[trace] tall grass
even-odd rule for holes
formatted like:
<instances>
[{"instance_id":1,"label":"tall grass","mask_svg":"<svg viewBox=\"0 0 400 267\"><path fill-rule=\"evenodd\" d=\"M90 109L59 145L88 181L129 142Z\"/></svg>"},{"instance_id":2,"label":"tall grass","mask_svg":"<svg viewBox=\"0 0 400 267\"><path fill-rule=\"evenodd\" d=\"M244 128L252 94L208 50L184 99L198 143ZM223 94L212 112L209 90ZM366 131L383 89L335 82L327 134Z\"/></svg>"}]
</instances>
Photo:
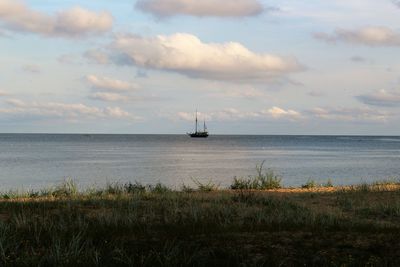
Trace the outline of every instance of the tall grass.
<instances>
[{"instance_id":1,"label":"tall grass","mask_svg":"<svg viewBox=\"0 0 400 267\"><path fill-rule=\"evenodd\" d=\"M256 175L245 178L239 178L235 177L232 184L231 184L230 188L234 190L243 189L252 189L259 190L272 189L276 189L281 188L281 184L282 178L278 175L271 169L264 169L263 167L265 162L264 160L261 164L256 166Z\"/></svg>"},{"instance_id":2,"label":"tall grass","mask_svg":"<svg viewBox=\"0 0 400 267\"><path fill-rule=\"evenodd\" d=\"M315 188L319 185L312 179L308 179L306 183L301 186L302 188L309 189Z\"/></svg>"},{"instance_id":3,"label":"tall grass","mask_svg":"<svg viewBox=\"0 0 400 267\"><path fill-rule=\"evenodd\" d=\"M0 266L197 266L352 266L365 266L372 262L377 266L398 266L400 255L400 246L396 241L400 236L400 205L398 199L400 191L368 190L363 187L356 187L330 193L313 193L313 199L306 193L287 194L258 190L215 191L215 183L201 183L196 190L175 191L159 183L152 185L143 185L137 182L124 184L109 184L105 187L79 192L76 184L68 182L55 187L43 194L52 198L17 199L19 193L0 200ZM256 176L266 175L260 165Z\"/></svg>"},{"instance_id":4,"label":"tall grass","mask_svg":"<svg viewBox=\"0 0 400 267\"><path fill-rule=\"evenodd\" d=\"M197 187L197 190L203 192L209 192L218 190L219 186L219 185L215 183L210 179L205 182L200 181L200 180L195 178L191 178L193 182Z\"/></svg>"}]
</instances>

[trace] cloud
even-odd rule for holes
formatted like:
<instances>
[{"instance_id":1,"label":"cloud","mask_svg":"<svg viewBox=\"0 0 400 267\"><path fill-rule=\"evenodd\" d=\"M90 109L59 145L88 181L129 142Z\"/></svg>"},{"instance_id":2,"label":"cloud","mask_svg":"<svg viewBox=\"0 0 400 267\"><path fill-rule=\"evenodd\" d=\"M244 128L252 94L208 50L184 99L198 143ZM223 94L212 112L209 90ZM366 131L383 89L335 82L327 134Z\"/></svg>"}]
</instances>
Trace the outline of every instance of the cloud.
<instances>
[{"instance_id":1,"label":"cloud","mask_svg":"<svg viewBox=\"0 0 400 267\"><path fill-rule=\"evenodd\" d=\"M91 86L95 89L99 90L118 91L128 91L137 89L140 87L136 84L132 83L115 79L114 79L107 77L100 77L93 75L88 75L87 77L86 75L86 80L89 84Z\"/></svg>"},{"instance_id":2,"label":"cloud","mask_svg":"<svg viewBox=\"0 0 400 267\"><path fill-rule=\"evenodd\" d=\"M206 0L139 0L136 4L136 8L160 18L181 15L187 15L201 17L209 16L218 17L245 17L258 15L264 11L262 4L257 0L228 0L224 1Z\"/></svg>"},{"instance_id":3,"label":"cloud","mask_svg":"<svg viewBox=\"0 0 400 267\"><path fill-rule=\"evenodd\" d=\"M363 63L367 61L366 58L359 56L353 56L349 59L352 61L358 63Z\"/></svg>"},{"instance_id":4,"label":"cloud","mask_svg":"<svg viewBox=\"0 0 400 267\"><path fill-rule=\"evenodd\" d=\"M262 91L252 87L247 86L244 88L234 88L236 87L225 88L225 87L218 90L216 91L218 92L213 92L209 95L213 97L225 98L230 97L228 98L256 99L263 98L267 97L266 93Z\"/></svg>"},{"instance_id":5,"label":"cloud","mask_svg":"<svg viewBox=\"0 0 400 267\"><path fill-rule=\"evenodd\" d=\"M206 113L198 112L198 116L199 120L206 119L204 120L211 121L232 121L243 120L257 117L259 114L251 112L238 111L240 110L233 108L226 108L218 111L214 111ZM193 112L178 112L177 116L175 115L169 117L174 120L176 119L176 118L187 121L194 121L195 115ZM165 115L164 113L163 116Z\"/></svg>"},{"instance_id":6,"label":"cloud","mask_svg":"<svg viewBox=\"0 0 400 267\"><path fill-rule=\"evenodd\" d=\"M66 37L72 37L99 34L109 31L112 27L113 23L113 18L107 11L95 12L78 7L74 7L70 9L61 11L54 15L49 15L42 12L33 10L23 2L18 0L0 0L0 26L10 31L35 33L38 34L51 37L61 36Z\"/></svg>"},{"instance_id":7,"label":"cloud","mask_svg":"<svg viewBox=\"0 0 400 267\"><path fill-rule=\"evenodd\" d=\"M100 50L96 49L92 49L85 52L83 56L87 59L88 59L90 63L100 64L104 65L109 63L109 56L104 52Z\"/></svg>"},{"instance_id":8,"label":"cloud","mask_svg":"<svg viewBox=\"0 0 400 267\"><path fill-rule=\"evenodd\" d=\"M25 72L36 74L40 73L41 71L40 67L38 65L30 64L28 65L22 66L22 70Z\"/></svg>"},{"instance_id":9,"label":"cloud","mask_svg":"<svg viewBox=\"0 0 400 267\"><path fill-rule=\"evenodd\" d=\"M288 120L293 121L302 119L302 115L298 112L290 109L286 110L275 106L271 108L258 111L243 111L233 108L226 108L219 111L214 111L206 113L198 113L198 118L204 118L208 121L229 121L252 120L258 120L256 121L265 120ZM182 120L189 121L194 121L194 113L182 112L178 112L177 116L173 116L173 120L177 117Z\"/></svg>"},{"instance_id":10,"label":"cloud","mask_svg":"<svg viewBox=\"0 0 400 267\"><path fill-rule=\"evenodd\" d=\"M341 42L345 42L349 43L360 44L370 46L400 46L400 33L393 30L387 27L381 26L370 26L354 30L338 29L333 34L319 33L314 34L314 37L320 40L332 43Z\"/></svg>"},{"instance_id":11,"label":"cloud","mask_svg":"<svg viewBox=\"0 0 400 267\"><path fill-rule=\"evenodd\" d=\"M380 91L370 94L368 94L356 96L357 99L363 103L369 105L375 106L392 107L396 107L394 106L400 107L400 92L395 91L391 91L381 90Z\"/></svg>"},{"instance_id":12,"label":"cloud","mask_svg":"<svg viewBox=\"0 0 400 267\"><path fill-rule=\"evenodd\" d=\"M377 110L369 108L322 108L319 107L312 109L305 112L308 117L314 117L320 119L327 120L340 121L359 122L368 121L385 122L388 118L392 116L393 114L385 111Z\"/></svg>"},{"instance_id":13,"label":"cloud","mask_svg":"<svg viewBox=\"0 0 400 267\"><path fill-rule=\"evenodd\" d=\"M324 108L318 107L311 109L300 111L273 106L273 107L258 111L245 111L232 108L228 108L217 111L212 111L205 113L199 113L198 117L201 119L205 118L208 121L267 121L271 122L276 121L305 122L315 121L315 120L343 122L384 122L396 115L395 113L369 108L344 108L340 107L334 108L328 107ZM169 119L174 120L178 119L188 121L194 121L194 112L179 112L176 114L167 116ZM162 116L166 116L164 113Z\"/></svg>"},{"instance_id":14,"label":"cloud","mask_svg":"<svg viewBox=\"0 0 400 267\"><path fill-rule=\"evenodd\" d=\"M293 119L298 118L302 115L298 112L290 109L289 110L285 110L281 108L275 106L271 108L262 112L264 114L270 115L271 117L276 118L291 118Z\"/></svg>"},{"instance_id":15,"label":"cloud","mask_svg":"<svg viewBox=\"0 0 400 267\"><path fill-rule=\"evenodd\" d=\"M313 90L315 91L310 91L307 93L309 96L316 97L320 97L324 96L324 93L320 91L317 91Z\"/></svg>"},{"instance_id":16,"label":"cloud","mask_svg":"<svg viewBox=\"0 0 400 267\"><path fill-rule=\"evenodd\" d=\"M398 0L392 0L392 2L396 7L400 8L400 1Z\"/></svg>"},{"instance_id":17,"label":"cloud","mask_svg":"<svg viewBox=\"0 0 400 267\"><path fill-rule=\"evenodd\" d=\"M96 100L104 101L109 102L113 102L128 101L130 98L128 96L119 94L117 93L99 92L98 92L90 95L89 98Z\"/></svg>"},{"instance_id":18,"label":"cloud","mask_svg":"<svg viewBox=\"0 0 400 267\"><path fill-rule=\"evenodd\" d=\"M77 64L78 62L78 56L75 54L61 54L57 59L58 62L62 64Z\"/></svg>"},{"instance_id":19,"label":"cloud","mask_svg":"<svg viewBox=\"0 0 400 267\"><path fill-rule=\"evenodd\" d=\"M136 65L142 67L176 72L194 78L199 78L213 80L238 81L263 81L273 79L288 73L301 70L302 68L295 58L284 58L279 56L267 54L260 54L251 51L239 43L234 42L222 43L203 43L200 39L193 35L184 33L178 33L168 36L161 35L154 37L144 37L132 35L117 36L112 46L117 53L119 53L124 62L131 62Z\"/></svg>"},{"instance_id":20,"label":"cloud","mask_svg":"<svg viewBox=\"0 0 400 267\"><path fill-rule=\"evenodd\" d=\"M92 92L89 96L90 99L109 102L124 102L138 100L145 100L156 99L153 97L139 97L135 96L136 91L141 87L134 83L111 78L107 77L101 77L94 75L86 75L85 80L89 85L92 89Z\"/></svg>"},{"instance_id":21,"label":"cloud","mask_svg":"<svg viewBox=\"0 0 400 267\"><path fill-rule=\"evenodd\" d=\"M41 118L63 118L72 120L83 119L107 119L107 118L135 120L139 118L123 110L119 107L109 107L101 108L87 105L80 103L76 104L72 104L52 102L46 103L30 102L26 102L19 99L10 99L5 102L11 107L0 109L0 114L19 116L33 116Z\"/></svg>"}]
</instances>

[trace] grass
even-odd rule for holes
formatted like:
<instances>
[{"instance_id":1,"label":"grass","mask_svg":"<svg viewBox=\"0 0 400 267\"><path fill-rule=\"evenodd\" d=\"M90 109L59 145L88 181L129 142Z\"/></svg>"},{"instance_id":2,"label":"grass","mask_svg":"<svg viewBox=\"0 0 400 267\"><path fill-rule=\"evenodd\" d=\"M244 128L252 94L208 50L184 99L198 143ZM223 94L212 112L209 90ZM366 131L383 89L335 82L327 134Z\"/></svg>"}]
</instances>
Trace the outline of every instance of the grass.
<instances>
[{"instance_id":1,"label":"grass","mask_svg":"<svg viewBox=\"0 0 400 267\"><path fill-rule=\"evenodd\" d=\"M209 192L218 190L219 186L220 185L215 184L211 179L206 182L202 182L198 179L192 178L193 183L197 186L197 190L203 192ZM191 190L187 187L183 187L184 191L186 191Z\"/></svg>"},{"instance_id":2,"label":"grass","mask_svg":"<svg viewBox=\"0 0 400 267\"><path fill-rule=\"evenodd\" d=\"M306 183L301 186L301 187L306 189L310 189L318 187L318 185L314 180L310 179L308 179Z\"/></svg>"},{"instance_id":3,"label":"grass","mask_svg":"<svg viewBox=\"0 0 400 267\"><path fill-rule=\"evenodd\" d=\"M250 176L247 178L237 178L235 177L233 182L230 188L234 190L252 189L257 190L276 189L281 188L281 184L282 178L278 175L271 169L264 170L263 166L265 162L264 160L261 164L256 166L256 176Z\"/></svg>"},{"instance_id":4,"label":"grass","mask_svg":"<svg viewBox=\"0 0 400 267\"><path fill-rule=\"evenodd\" d=\"M104 187L79 191L77 185L70 179L58 186L35 192L9 192L0 195L0 266L299 266L398 266L400 262L400 184L392 182L356 185L347 187L291 189L256 190L251 187L234 190L218 189L213 182L195 183L198 188L183 187L178 192L159 183L152 185L143 185L139 183L109 184ZM265 172L258 172L252 179L259 179L260 174L268 176Z\"/></svg>"}]
</instances>

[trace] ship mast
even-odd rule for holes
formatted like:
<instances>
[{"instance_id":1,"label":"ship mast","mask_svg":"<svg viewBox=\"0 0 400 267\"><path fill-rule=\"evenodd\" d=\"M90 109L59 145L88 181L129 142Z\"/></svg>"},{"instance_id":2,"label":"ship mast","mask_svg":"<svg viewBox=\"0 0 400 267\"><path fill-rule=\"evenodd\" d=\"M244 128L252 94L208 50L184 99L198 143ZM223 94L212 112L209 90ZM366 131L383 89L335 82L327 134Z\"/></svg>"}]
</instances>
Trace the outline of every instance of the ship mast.
<instances>
[{"instance_id":1,"label":"ship mast","mask_svg":"<svg viewBox=\"0 0 400 267\"><path fill-rule=\"evenodd\" d=\"M195 133L197 133L198 120L197 115L197 108L196 110L196 115L195 128Z\"/></svg>"}]
</instances>

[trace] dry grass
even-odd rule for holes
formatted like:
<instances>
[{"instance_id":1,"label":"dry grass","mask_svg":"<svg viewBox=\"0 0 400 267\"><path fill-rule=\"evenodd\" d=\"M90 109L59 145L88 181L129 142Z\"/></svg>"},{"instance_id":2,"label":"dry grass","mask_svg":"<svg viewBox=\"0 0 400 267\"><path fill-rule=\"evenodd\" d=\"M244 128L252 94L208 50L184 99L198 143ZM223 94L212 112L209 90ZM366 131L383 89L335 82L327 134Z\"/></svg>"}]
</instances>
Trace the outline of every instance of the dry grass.
<instances>
[{"instance_id":1,"label":"dry grass","mask_svg":"<svg viewBox=\"0 0 400 267\"><path fill-rule=\"evenodd\" d=\"M57 190L41 190L45 193L17 194L4 194L0 202L0 266L241 266L400 266L400 185L392 183L340 187L288 188L269 190L248 190L190 191L180 192L171 190L161 185L143 186L139 184L121 185L109 185L104 189L95 189L79 192L72 184L57 187Z\"/></svg>"}]
</instances>

